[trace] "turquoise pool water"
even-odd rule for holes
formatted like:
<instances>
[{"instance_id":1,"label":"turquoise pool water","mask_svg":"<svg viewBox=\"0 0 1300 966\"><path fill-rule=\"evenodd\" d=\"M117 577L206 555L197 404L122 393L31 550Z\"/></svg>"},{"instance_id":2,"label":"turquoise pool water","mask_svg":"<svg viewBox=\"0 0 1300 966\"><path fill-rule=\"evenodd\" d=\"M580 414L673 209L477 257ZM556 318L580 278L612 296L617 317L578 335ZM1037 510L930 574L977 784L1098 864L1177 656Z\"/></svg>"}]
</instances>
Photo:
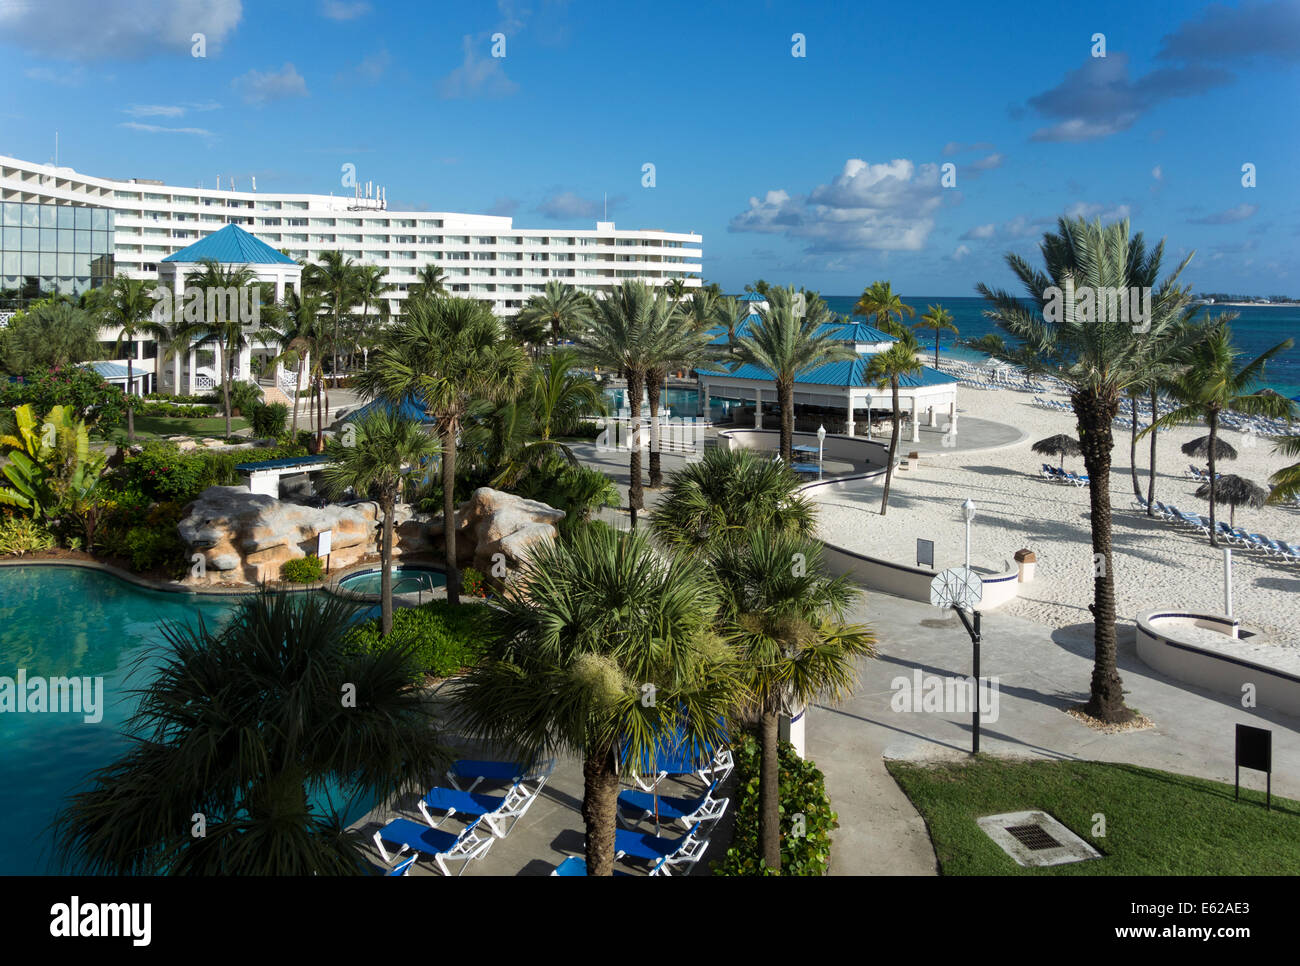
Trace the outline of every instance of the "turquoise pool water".
<instances>
[{"instance_id":1,"label":"turquoise pool water","mask_svg":"<svg viewBox=\"0 0 1300 966\"><path fill-rule=\"evenodd\" d=\"M91 723L80 713L0 713L0 875L53 873L49 824L69 794L88 786L88 774L119 756L128 744L120 730L137 703L130 689L144 687L155 664L149 650L164 642L157 625L167 619L191 624L201 617L209 626L227 620L235 604L229 599L144 591L104 573L72 567L0 567L0 676L16 679L19 668L30 677L103 677L102 719ZM361 818L371 803L358 803L347 815L349 822ZM316 804L327 805L324 794Z\"/></svg>"},{"instance_id":2,"label":"turquoise pool water","mask_svg":"<svg viewBox=\"0 0 1300 966\"><path fill-rule=\"evenodd\" d=\"M678 418L698 417L698 391L694 389L669 388L660 392L661 407L667 408L667 415ZM710 416L715 421L721 419L726 410L744 402L737 398L729 398L711 395L709 400ZM626 389L606 388L604 393L615 413L625 404ZM643 392L641 410L642 416L649 416L648 400ZM748 401L751 406L753 402L752 396Z\"/></svg>"},{"instance_id":3,"label":"turquoise pool water","mask_svg":"<svg viewBox=\"0 0 1300 966\"><path fill-rule=\"evenodd\" d=\"M420 590L428 591L446 585L446 577L443 572L425 567L403 567L399 566L393 576L393 592L397 594L416 593ZM378 569L348 576L339 582L340 587L354 593L378 596L381 592L382 573Z\"/></svg>"}]
</instances>

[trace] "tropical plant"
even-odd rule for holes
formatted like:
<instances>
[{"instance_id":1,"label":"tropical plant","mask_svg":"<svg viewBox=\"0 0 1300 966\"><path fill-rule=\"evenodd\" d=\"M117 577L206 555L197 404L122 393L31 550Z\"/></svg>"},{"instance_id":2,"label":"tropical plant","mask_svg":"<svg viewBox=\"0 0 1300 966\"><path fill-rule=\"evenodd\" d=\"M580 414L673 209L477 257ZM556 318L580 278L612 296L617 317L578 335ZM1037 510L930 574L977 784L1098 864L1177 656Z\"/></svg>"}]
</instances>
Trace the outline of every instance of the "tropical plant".
<instances>
[{"instance_id":1,"label":"tropical plant","mask_svg":"<svg viewBox=\"0 0 1300 966\"><path fill-rule=\"evenodd\" d=\"M280 573L281 579L286 582L307 584L318 582L324 578L324 562L316 554L308 554L302 557L289 559L281 564Z\"/></svg>"},{"instance_id":2,"label":"tropical plant","mask_svg":"<svg viewBox=\"0 0 1300 966\"><path fill-rule=\"evenodd\" d=\"M25 375L41 370L68 366L98 357L100 323L95 314L56 297L32 304L14 315L0 331L0 367L14 374Z\"/></svg>"},{"instance_id":3,"label":"tropical plant","mask_svg":"<svg viewBox=\"0 0 1300 966\"><path fill-rule=\"evenodd\" d=\"M875 281L865 289L853 309L852 313L870 319L875 327L899 338L906 330L901 323L902 318L915 316L916 310L902 301L900 297L893 291L890 281Z\"/></svg>"},{"instance_id":4,"label":"tropical plant","mask_svg":"<svg viewBox=\"0 0 1300 966\"><path fill-rule=\"evenodd\" d=\"M0 515L0 556L15 555L38 552L54 547L57 541L40 520L29 517Z\"/></svg>"},{"instance_id":5,"label":"tropical plant","mask_svg":"<svg viewBox=\"0 0 1300 966\"><path fill-rule=\"evenodd\" d=\"M336 376L340 373L339 356L344 315L362 299L360 274L362 269L352 258L339 251L322 252L319 263L306 266L302 283L305 290L321 295L326 315L330 322L328 333L328 343L333 355L332 373ZM328 410L328 385L325 391L325 405Z\"/></svg>"},{"instance_id":6,"label":"tropical plant","mask_svg":"<svg viewBox=\"0 0 1300 966\"><path fill-rule=\"evenodd\" d=\"M366 399L381 399L396 410L414 400L436 424L441 444L444 534L448 600L458 603L460 582L456 561L455 495L457 439L472 401L499 402L517 395L527 379L527 360L520 348L503 338L501 324L483 302L456 298L433 298L417 300L395 326L386 331L366 370L357 376L357 387Z\"/></svg>"},{"instance_id":7,"label":"tropical plant","mask_svg":"<svg viewBox=\"0 0 1300 966\"><path fill-rule=\"evenodd\" d=\"M131 348L137 339L150 338L163 342L169 338L169 328L153 318L158 303L153 294L158 284L150 280L141 280L119 275L100 291L96 304L101 324L107 328L117 328L119 332L114 352L121 355L124 343L127 369L127 444L134 444L134 413L135 383L133 369L134 353Z\"/></svg>"},{"instance_id":8,"label":"tropical plant","mask_svg":"<svg viewBox=\"0 0 1300 966\"><path fill-rule=\"evenodd\" d=\"M918 374L923 368L916 357L919 347L908 330L901 330L898 340L887 349L871 356L864 371L864 379L877 385L880 390L888 389L891 393L892 415L892 426L886 466L886 473L882 496L881 515L886 516L901 428L900 383L903 378Z\"/></svg>"},{"instance_id":9,"label":"tropical plant","mask_svg":"<svg viewBox=\"0 0 1300 966\"><path fill-rule=\"evenodd\" d=\"M220 357L226 438L231 436L231 409L230 387L241 352L249 343L246 328L234 300L223 296L256 285L256 275L248 265L226 267L211 258L201 261L202 269L188 278L187 283L202 291L205 310L198 321L185 323L176 328L176 338L183 340L189 337L196 348L214 347Z\"/></svg>"},{"instance_id":10,"label":"tropical plant","mask_svg":"<svg viewBox=\"0 0 1300 966\"><path fill-rule=\"evenodd\" d=\"M1300 496L1300 461L1280 469L1268 478L1273 485L1266 502L1272 504L1294 501ZM1274 453L1292 457L1300 456L1300 435L1292 435L1279 437L1275 440Z\"/></svg>"},{"instance_id":11,"label":"tropical plant","mask_svg":"<svg viewBox=\"0 0 1300 966\"><path fill-rule=\"evenodd\" d=\"M761 529L812 537L816 527L816 508L811 499L800 492L801 481L786 463L773 462L750 450L732 450L720 448L706 449L701 459L670 475L667 490L652 514L651 531L662 544L690 554L702 553L721 543L743 541L750 530Z\"/></svg>"},{"instance_id":12,"label":"tropical plant","mask_svg":"<svg viewBox=\"0 0 1300 966\"><path fill-rule=\"evenodd\" d=\"M381 634L391 632L393 619L392 570L395 507L405 475L432 462L439 451L439 444L416 422L402 418L398 410L376 405L356 423L352 439L333 439L325 451L331 460L322 473L324 491L331 499L338 499L349 489L361 497L376 497L382 515L381 558Z\"/></svg>"},{"instance_id":13,"label":"tropical plant","mask_svg":"<svg viewBox=\"0 0 1300 966\"><path fill-rule=\"evenodd\" d=\"M761 748L759 821L763 856L768 869L781 870L781 838L778 781L778 727L780 714L796 715L813 700L836 700L848 694L856 681L856 659L875 655L875 638L866 626L848 621L848 611L860 594L844 577L832 578L824 568L822 543L794 534L756 527L745 541L721 541L709 555L709 567L721 589L722 632L738 647L747 708L758 714Z\"/></svg>"},{"instance_id":14,"label":"tropical plant","mask_svg":"<svg viewBox=\"0 0 1300 966\"><path fill-rule=\"evenodd\" d=\"M31 405L24 404L13 411L13 432L0 436L0 447L8 461L1 471L11 485L0 489L0 504L24 510L33 518L49 521L56 517L71 495L88 495L95 487L106 463L106 453L91 451L86 423L76 418L70 408L56 405L41 419Z\"/></svg>"},{"instance_id":15,"label":"tropical plant","mask_svg":"<svg viewBox=\"0 0 1300 966\"><path fill-rule=\"evenodd\" d=\"M681 278L672 278L664 285L664 289L670 299L676 302L681 300L686 296L687 288L685 281Z\"/></svg>"},{"instance_id":16,"label":"tropical plant","mask_svg":"<svg viewBox=\"0 0 1300 966\"><path fill-rule=\"evenodd\" d=\"M530 297L517 314L517 323L521 331L532 332L537 328L548 329L552 343L556 346L566 334L578 332L589 323L593 309L591 296L572 286L550 279L546 284L543 292Z\"/></svg>"},{"instance_id":17,"label":"tropical plant","mask_svg":"<svg viewBox=\"0 0 1300 966\"><path fill-rule=\"evenodd\" d=\"M409 308L415 301L447 295L446 286L446 275L440 267L433 263L428 263L420 268L417 273L417 281L409 287L406 304Z\"/></svg>"},{"instance_id":18,"label":"tropical plant","mask_svg":"<svg viewBox=\"0 0 1300 966\"><path fill-rule=\"evenodd\" d=\"M385 323L389 320L391 312L390 303L388 296L395 291L395 286L384 281L388 270L378 265L360 265L356 271L357 297L362 306L362 314L356 332L356 341L360 342L368 332L370 308L372 304L378 305L380 322Z\"/></svg>"},{"instance_id":19,"label":"tropical plant","mask_svg":"<svg viewBox=\"0 0 1300 966\"><path fill-rule=\"evenodd\" d=\"M483 642L489 623L489 609L479 606L453 606L442 600L434 600L415 607L402 608L394 614L392 630L385 636L379 621L365 621L358 624L350 639L354 646L367 650L374 650L388 646L409 647L412 652L413 683L421 684L427 675L442 679L451 676L474 664L483 652ZM470 593L467 589L466 596L482 597L483 593ZM473 568L466 568L466 577Z\"/></svg>"},{"instance_id":20,"label":"tropical plant","mask_svg":"<svg viewBox=\"0 0 1300 966\"><path fill-rule=\"evenodd\" d=\"M410 687L413 649L393 646L362 651L348 641L356 605L328 595L260 593L243 600L226 626L164 624L160 664L127 725L134 742L121 758L93 773L91 788L74 795L55 820L57 851L65 866L93 874L250 875L362 875L371 868L361 837L347 832L343 814L323 814L311 797L329 788L342 789L347 801L382 798L447 766L449 757L438 738L438 724L428 703ZM204 819L206 835L193 834L191 815Z\"/></svg>"},{"instance_id":21,"label":"tropical plant","mask_svg":"<svg viewBox=\"0 0 1300 966\"><path fill-rule=\"evenodd\" d=\"M826 363L857 358L853 346L836 341L834 334L824 328L833 319L824 301L814 294L804 299L804 315L797 315L793 287L773 288L766 292L768 308L759 312L759 321L749 327L748 334L735 339L734 351L739 361L767 370L775 380L781 420L779 454L788 465L793 463L794 387L796 377Z\"/></svg>"},{"instance_id":22,"label":"tropical plant","mask_svg":"<svg viewBox=\"0 0 1300 966\"><path fill-rule=\"evenodd\" d=\"M715 336L708 331L712 320L695 318L686 314L682 303L657 301L655 311L651 313L647 340L649 344L649 362L646 374L646 390L650 421L651 444L649 459L649 486L658 488L663 484L659 414L661 392L669 372L679 368L689 368L710 363L722 354L711 346Z\"/></svg>"},{"instance_id":23,"label":"tropical plant","mask_svg":"<svg viewBox=\"0 0 1300 966\"><path fill-rule=\"evenodd\" d=\"M310 386L318 386L311 364L314 358L318 366L324 354L324 333L321 314L324 302L320 296L289 291L286 295L280 312L281 326L273 330L280 352L272 361L276 363L287 362L296 365L295 390L293 402L292 430L295 434L298 429L298 416L303 376L307 373Z\"/></svg>"},{"instance_id":24,"label":"tropical plant","mask_svg":"<svg viewBox=\"0 0 1300 966\"><path fill-rule=\"evenodd\" d=\"M1178 326L1191 298L1176 282L1191 255L1162 283L1158 280L1163 254L1163 241L1149 252L1141 233L1130 237L1127 219L1104 227L1100 222L1061 218L1055 233L1046 233L1040 246L1046 270L1035 269L1019 255L1007 254L1006 262L1023 286L1029 307L1016 296L981 284L976 288L991 304L984 314L1022 345L1017 359L1028 371L1052 375L1068 385L1087 473L1096 484L1089 487L1092 550L1101 565L1094 568L1094 663L1090 698L1084 709L1091 716L1109 723L1127 721L1133 713L1124 706L1122 683L1116 665L1115 591L1112 551L1110 485L1113 424L1123 393L1152 367L1177 356L1199 337L1191 327L1175 335L1167 330ZM1127 295L1153 289L1148 317L1138 326L1118 312L1081 312L1079 302L1062 298L1064 290L1083 292L1095 295L1103 290Z\"/></svg>"},{"instance_id":25,"label":"tropical plant","mask_svg":"<svg viewBox=\"0 0 1300 966\"><path fill-rule=\"evenodd\" d=\"M455 689L458 724L524 763L560 752L581 755L584 780L582 813L586 827L586 863L589 876L613 874L615 817L620 781L661 749L681 744L694 752L725 739L720 720L737 701L737 684L731 650L713 631L717 603L706 573L696 561L660 555L641 534L593 526L580 530L571 540L539 545L495 609L484 656ZM654 687L654 701L644 701L646 683Z\"/></svg>"},{"instance_id":26,"label":"tropical plant","mask_svg":"<svg viewBox=\"0 0 1300 966\"><path fill-rule=\"evenodd\" d=\"M936 369L940 363L940 339L942 331L950 331L955 336L959 334L959 330L953 322L953 315L940 305L929 305L926 312L921 316L919 321L913 324L913 329L920 330L929 330L934 332L935 346L935 353L934 362Z\"/></svg>"},{"instance_id":27,"label":"tropical plant","mask_svg":"<svg viewBox=\"0 0 1300 966\"><path fill-rule=\"evenodd\" d=\"M58 405L69 407L75 419L84 421L91 430L103 434L119 424L125 411L125 397L121 388L110 384L91 368L68 367L41 371L28 376L25 382L0 382L0 406L11 408L26 403L32 405L35 410L45 412Z\"/></svg>"},{"instance_id":28,"label":"tropical plant","mask_svg":"<svg viewBox=\"0 0 1300 966\"><path fill-rule=\"evenodd\" d=\"M1210 544L1217 547L1216 509L1217 497L1216 451L1221 415L1227 410L1253 416L1288 418L1294 414L1295 405L1284 396L1256 390L1263 378L1265 364L1280 353L1290 349L1295 342L1289 338L1271 347L1244 365L1237 364L1243 353L1234 346L1229 322L1236 318L1236 313L1227 313L1211 320L1204 326L1203 335L1189 350L1186 365L1180 373L1167 381L1169 392L1180 405L1154 421L1142 435L1157 427L1167 428L1203 419L1209 430L1208 453Z\"/></svg>"}]
</instances>

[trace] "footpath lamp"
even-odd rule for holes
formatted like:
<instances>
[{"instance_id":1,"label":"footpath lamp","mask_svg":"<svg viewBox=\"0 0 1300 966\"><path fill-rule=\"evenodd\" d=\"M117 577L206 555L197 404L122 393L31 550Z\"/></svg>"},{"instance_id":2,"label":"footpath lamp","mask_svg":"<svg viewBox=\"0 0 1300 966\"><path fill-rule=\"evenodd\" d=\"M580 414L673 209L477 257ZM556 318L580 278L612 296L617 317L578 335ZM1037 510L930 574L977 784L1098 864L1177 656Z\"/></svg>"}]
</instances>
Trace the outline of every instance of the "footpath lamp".
<instances>
[{"instance_id":1,"label":"footpath lamp","mask_svg":"<svg viewBox=\"0 0 1300 966\"><path fill-rule=\"evenodd\" d=\"M826 430L824 425L820 425L817 434L819 442L819 456L818 460L819 480L822 474L822 466L824 450L824 442L826 435Z\"/></svg>"},{"instance_id":2,"label":"footpath lamp","mask_svg":"<svg viewBox=\"0 0 1300 966\"><path fill-rule=\"evenodd\" d=\"M962 510L966 525L965 567L968 571L970 568L970 547L971 525L975 516L975 505L968 497L962 505Z\"/></svg>"}]
</instances>

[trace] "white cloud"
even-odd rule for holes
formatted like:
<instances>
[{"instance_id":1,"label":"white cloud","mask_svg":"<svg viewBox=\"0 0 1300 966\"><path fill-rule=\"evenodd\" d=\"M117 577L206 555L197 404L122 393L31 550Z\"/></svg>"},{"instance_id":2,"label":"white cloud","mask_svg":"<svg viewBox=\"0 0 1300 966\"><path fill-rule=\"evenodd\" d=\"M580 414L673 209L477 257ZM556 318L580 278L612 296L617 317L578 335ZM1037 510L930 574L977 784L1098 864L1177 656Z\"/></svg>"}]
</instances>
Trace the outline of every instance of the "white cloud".
<instances>
[{"instance_id":1,"label":"white cloud","mask_svg":"<svg viewBox=\"0 0 1300 966\"><path fill-rule=\"evenodd\" d=\"M982 171L991 170L1000 167L1004 160L1004 156L1000 153L993 153L968 165L976 171Z\"/></svg>"},{"instance_id":2,"label":"white cloud","mask_svg":"<svg viewBox=\"0 0 1300 966\"><path fill-rule=\"evenodd\" d=\"M519 88L505 73L503 66L504 59L481 55L475 50L478 44L487 44L485 40L476 41L471 35L465 35L463 39L463 61L461 65L442 78L439 84L440 97L446 99L483 98L506 97L516 92Z\"/></svg>"},{"instance_id":3,"label":"white cloud","mask_svg":"<svg viewBox=\"0 0 1300 966\"><path fill-rule=\"evenodd\" d=\"M109 59L135 59L190 51L193 33L202 33L206 36L208 57L213 55L242 19L241 0L169 0L164 4L153 0L41 0L0 0L0 37L27 50L65 60L86 61Z\"/></svg>"},{"instance_id":4,"label":"white cloud","mask_svg":"<svg viewBox=\"0 0 1300 966\"><path fill-rule=\"evenodd\" d=\"M970 248L963 244L959 244L950 257L952 261L960 261L970 254Z\"/></svg>"},{"instance_id":5,"label":"white cloud","mask_svg":"<svg viewBox=\"0 0 1300 966\"><path fill-rule=\"evenodd\" d=\"M1103 223L1107 223L1130 218L1131 214L1130 207L1124 204L1110 206L1094 203L1077 202L1065 208L1065 215L1070 218L1083 218L1090 221L1099 218Z\"/></svg>"},{"instance_id":6,"label":"white cloud","mask_svg":"<svg viewBox=\"0 0 1300 966\"><path fill-rule=\"evenodd\" d=\"M961 236L962 239L971 239L980 240L992 238L996 230L996 225L992 223L986 224L973 227Z\"/></svg>"},{"instance_id":7,"label":"white cloud","mask_svg":"<svg viewBox=\"0 0 1300 966\"><path fill-rule=\"evenodd\" d=\"M188 103L180 105L145 105L133 104L123 109L123 113L133 117L158 117L179 118L191 111L198 112L209 111L219 109L220 105L214 102Z\"/></svg>"},{"instance_id":8,"label":"white cloud","mask_svg":"<svg viewBox=\"0 0 1300 966\"><path fill-rule=\"evenodd\" d=\"M147 133L170 133L209 137L215 137L214 133L208 129L190 127L174 128L136 122L123 122L118 126L132 130Z\"/></svg>"},{"instance_id":9,"label":"white cloud","mask_svg":"<svg viewBox=\"0 0 1300 966\"><path fill-rule=\"evenodd\" d=\"M1258 211L1258 205L1244 203L1235 207L1200 218L1191 219L1189 223L1211 225L1235 223L1249 219Z\"/></svg>"},{"instance_id":10,"label":"white cloud","mask_svg":"<svg viewBox=\"0 0 1300 966\"><path fill-rule=\"evenodd\" d=\"M762 199L750 197L748 209L732 218L729 231L775 233L808 240L810 250L824 251L868 249L913 251L921 249L934 225L933 215L942 203L937 164L917 164L904 158L873 165L861 159L848 159L839 175L804 196L793 196L783 189L768 191Z\"/></svg>"},{"instance_id":11,"label":"white cloud","mask_svg":"<svg viewBox=\"0 0 1300 966\"><path fill-rule=\"evenodd\" d=\"M1161 165L1157 165L1152 169L1151 176L1157 181L1163 180L1163 174Z\"/></svg>"},{"instance_id":12,"label":"white cloud","mask_svg":"<svg viewBox=\"0 0 1300 966\"><path fill-rule=\"evenodd\" d=\"M305 82L292 63L286 62L278 72L262 72L254 69L234 80L231 85L240 90L245 101L251 104L261 105L274 100L291 97L301 97L310 95Z\"/></svg>"},{"instance_id":13,"label":"white cloud","mask_svg":"<svg viewBox=\"0 0 1300 966\"><path fill-rule=\"evenodd\" d=\"M548 218L556 220L567 219L601 219L606 208L612 209L624 202L626 196L620 195L609 198L607 202L602 199L585 199L571 191L557 191L545 199L536 209L539 213Z\"/></svg>"},{"instance_id":14,"label":"white cloud","mask_svg":"<svg viewBox=\"0 0 1300 966\"><path fill-rule=\"evenodd\" d=\"M84 82L87 73L81 66L71 68L61 67L56 69L44 67L37 67L29 68L24 71L24 76L41 83L72 87L79 86Z\"/></svg>"},{"instance_id":15,"label":"white cloud","mask_svg":"<svg viewBox=\"0 0 1300 966\"><path fill-rule=\"evenodd\" d=\"M337 21L348 21L364 15L370 12L371 8L370 4L366 2L344 2L344 0L322 0L320 5L322 15L329 19Z\"/></svg>"}]
</instances>

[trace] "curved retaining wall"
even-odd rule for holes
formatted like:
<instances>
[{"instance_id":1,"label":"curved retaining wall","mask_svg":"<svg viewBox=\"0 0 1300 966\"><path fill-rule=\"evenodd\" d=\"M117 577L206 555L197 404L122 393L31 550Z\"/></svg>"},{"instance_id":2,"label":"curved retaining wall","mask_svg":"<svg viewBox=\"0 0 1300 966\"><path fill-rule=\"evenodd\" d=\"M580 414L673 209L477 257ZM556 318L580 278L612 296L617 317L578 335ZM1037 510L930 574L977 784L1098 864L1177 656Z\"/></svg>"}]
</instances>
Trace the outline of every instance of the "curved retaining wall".
<instances>
[{"instance_id":1,"label":"curved retaining wall","mask_svg":"<svg viewBox=\"0 0 1300 966\"><path fill-rule=\"evenodd\" d=\"M882 560L842 548L830 543L825 543L825 558L828 570L835 575L846 575L862 586L908 599L930 603L930 583L938 571ZM981 574L983 585L983 597L979 607L981 611L995 608L1016 596L1018 592L1019 567L1013 567L1008 571L992 574Z\"/></svg>"},{"instance_id":2,"label":"curved retaining wall","mask_svg":"<svg viewBox=\"0 0 1300 966\"><path fill-rule=\"evenodd\" d=\"M1167 609L1143 612L1137 616L1137 655L1152 668L1175 679L1240 699L1244 684L1254 685L1257 705L1300 716L1300 675L1205 647L1186 639L1180 639L1179 628L1195 627L1212 629L1234 639L1240 626L1238 621L1227 616Z\"/></svg>"},{"instance_id":3,"label":"curved retaining wall","mask_svg":"<svg viewBox=\"0 0 1300 966\"><path fill-rule=\"evenodd\" d=\"M862 438L828 434L823 445L823 457L865 465L865 470L810 481L802 486L800 491L843 489L858 481L869 481L883 475L886 469L888 445ZM779 430L755 429L733 429L718 432L719 438L727 440L729 448L775 452L779 445ZM816 433L796 432L793 437L794 444L817 445Z\"/></svg>"}]
</instances>

